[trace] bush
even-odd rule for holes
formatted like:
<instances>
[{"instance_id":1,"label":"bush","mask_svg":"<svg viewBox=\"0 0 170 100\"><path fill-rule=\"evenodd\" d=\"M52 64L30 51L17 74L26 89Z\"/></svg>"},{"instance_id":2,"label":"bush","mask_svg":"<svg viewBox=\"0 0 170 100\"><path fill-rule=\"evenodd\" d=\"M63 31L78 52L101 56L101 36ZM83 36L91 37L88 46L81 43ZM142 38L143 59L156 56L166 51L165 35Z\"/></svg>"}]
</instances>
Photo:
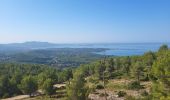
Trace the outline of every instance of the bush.
<instances>
[{"instance_id":1,"label":"bush","mask_svg":"<svg viewBox=\"0 0 170 100\"><path fill-rule=\"evenodd\" d=\"M90 77L89 80L89 82L96 84L100 81L98 79L94 77Z\"/></svg>"},{"instance_id":2,"label":"bush","mask_svg":"<svg viewBox=\"0 0 170 100\"><path fill-rule=\"evenodd\" d=\"M117 93L118 97L124 97L126 94L126 92L122 91L120 91Z\"/></svg>"},{"instance_id":3,"label":"bush","mask_svg":"<svg viewBox=\"0 0 170 100\"><path fill-rule=\"evenodd\" d=\"M6 98L10 97L8 93L5 93L2 98Z\"/></svg>"},{"instance_id":4,"label":"bush","mask_svg":"<svg viewBox=\"0 0 170 100\"><path fill-rule=\"evenodd\" d=\"M140 84L140 82L136 81L134 81L128 84L128 89L134 89L132 90L137 89L142 89L143 88Z\"/></svg>"},{"instance_id":5,"label":"bush","mask_svg":"<svg viewBox=\"0 0 170 100\"><path fill-rule=\"evenodd\" d=\"M115 72L111 73L110 77L111 79L118 78L118 79L122 77L121 76L124 74L121 72Z\"/></svg>"},{"instance_id":6,"label":"bush","mask_svg":"<svg viewBox=\"0 0 170 100\"><path fill-rule=\"evenodd\" d=\"M96 87L96 89L104 89L104 86L100 84L99 83Z\"/></svg>"}]
</instances>

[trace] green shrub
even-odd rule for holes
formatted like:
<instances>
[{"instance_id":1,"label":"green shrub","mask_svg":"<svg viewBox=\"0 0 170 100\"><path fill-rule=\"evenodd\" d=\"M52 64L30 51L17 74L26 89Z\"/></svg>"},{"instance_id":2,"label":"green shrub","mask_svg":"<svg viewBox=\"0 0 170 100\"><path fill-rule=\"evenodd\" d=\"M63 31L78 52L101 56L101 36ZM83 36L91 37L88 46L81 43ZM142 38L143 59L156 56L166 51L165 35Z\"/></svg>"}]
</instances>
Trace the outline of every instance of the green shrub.
<instances>
[{"instance_id":1,"label":"green shrub","mask_svg":"<svg viewBox=\"0 0 170 100\"><path fill-rule=\"evenodd\" d=\"M99 82L98 78L92 77L90 77L89 80L89 82L96 84Z\"/></svg>"},{"instance_id":2,"label":"green shrub","mask_svg":"<svg viewBox=\"0 0 170 100\"><path fill-rule=\"evenodd\" d=\"M6 98L10 97L8 93L5 93L2 98Z\"/></svg>"},{"instance_id":3,"label":"green shrub","mask_svg":"<svg viewBox=\"0 0 170 100\"><path fill-rule=\"evenodd\" d=\"M120 91L117 93L118 97L124 97L126 94L126 92L122 91Z\"/></svg>"},{"instance_id":4,"label":"green shrub","mask_svg":"<svg viewBox=\"0 0 170 100\"><path fill-rule=\"evenodd\" d=\"M128 84L128 89L134 89L132 90L137 89L142 89L143 88L138 81L134 81Z\"/></svg>"},{"instance_id":5,"label":"green shrub","mask_svg":"<svg viewBox=\"0 0 170 100\"><path fill-rule=\"evenodd\" d=\"M119 72L115 72L111 73L110 77L111 79L118 78L118 79L121 78L122 74L123 76L123 73L118 71Z\"/></svg>"},{"instance_id":6,"label":"green shrub","mask_svg":"<svg viewBox=\"0 0 170 100\"><path fill-rule=\"evenodd\" d=\"M97 84L96 89L104 89L104 86L101 84Z\"/></svg>"}]
</instances>

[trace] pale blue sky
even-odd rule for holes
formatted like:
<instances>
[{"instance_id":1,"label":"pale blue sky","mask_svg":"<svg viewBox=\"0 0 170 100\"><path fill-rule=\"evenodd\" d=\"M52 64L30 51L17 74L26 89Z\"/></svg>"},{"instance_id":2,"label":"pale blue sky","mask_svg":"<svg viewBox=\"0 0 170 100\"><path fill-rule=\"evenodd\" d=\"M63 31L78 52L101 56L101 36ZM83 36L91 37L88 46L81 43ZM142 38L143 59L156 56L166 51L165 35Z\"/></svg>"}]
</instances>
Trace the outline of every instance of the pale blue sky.
<instances>
[{"instance_id":1,"label":"pale blue sky","mask_svg":"<svg viewBox=\"0 0 170 100\"><path fill-rule=\"evenodd\" d=\"M136 42L170 42L170 0L0 0L0 43L22 42L29 41L44 41L56 43L108 43Z\"/></svg>"}]
</instances>

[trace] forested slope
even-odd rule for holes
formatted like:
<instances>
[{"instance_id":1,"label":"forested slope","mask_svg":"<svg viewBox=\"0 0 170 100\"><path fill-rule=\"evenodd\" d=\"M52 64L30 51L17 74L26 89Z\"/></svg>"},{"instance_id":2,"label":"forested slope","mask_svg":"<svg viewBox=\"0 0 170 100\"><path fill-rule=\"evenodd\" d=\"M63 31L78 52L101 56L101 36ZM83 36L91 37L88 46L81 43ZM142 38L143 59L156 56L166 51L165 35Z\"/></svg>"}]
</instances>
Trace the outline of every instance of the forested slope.
<instances>
[{"instance_id":1,"label":"forested slope","mask_svg":"<svg viewBox=\"0 0 170 100\"><path fill-rule=\"evenodd\" d=\"M52 95L56 95L58 88L54 88L53 85L57 83L61 83L65 82L67 83L66 90L66 95L64 99L75 100L86 100L95 97L103 98L103 100L113 98L131 100L139 99L140 100L170 100L170 51L166 45L160 46L159 52L152 52L150 51L141 56L136 56L114 57L107 57L98 61L93 62L89 64L84 64L77 68L72 69L72 68L60 70L43 65L29 64L12 64L8 63L0 64L0 98L4 98L22 94L29 94L30 96L34 96L34 93L38 90L42 90L44 94L49 95L50 99L54 99Z\"/></svg>"}]
</instances>

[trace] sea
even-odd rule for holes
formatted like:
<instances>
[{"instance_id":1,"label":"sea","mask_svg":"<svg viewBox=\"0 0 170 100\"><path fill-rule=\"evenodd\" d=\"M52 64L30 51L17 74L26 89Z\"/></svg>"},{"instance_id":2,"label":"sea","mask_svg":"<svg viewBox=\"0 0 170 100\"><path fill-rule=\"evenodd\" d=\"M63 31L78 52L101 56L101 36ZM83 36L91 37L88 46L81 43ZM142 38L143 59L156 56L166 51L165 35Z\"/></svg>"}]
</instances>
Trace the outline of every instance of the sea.
<instances>
[{"instance_id":1,"label":"sea","mask_svg":"<svg viewBox=\"0 0 170 100\"><path fill-rule=\"evenodd\" d=\"M94 52L97 54L103 55L118 56L126 56L141 55L145 53L146 52L150 51L154 52L158 51L158 50L162 44L163 46L164 44L169 46L170 48L170 43L103 43L99 44L64 44L66 45L56 46L59 48L103 48L107 49L101 52Z\"/></svg>"}]
</instances>

